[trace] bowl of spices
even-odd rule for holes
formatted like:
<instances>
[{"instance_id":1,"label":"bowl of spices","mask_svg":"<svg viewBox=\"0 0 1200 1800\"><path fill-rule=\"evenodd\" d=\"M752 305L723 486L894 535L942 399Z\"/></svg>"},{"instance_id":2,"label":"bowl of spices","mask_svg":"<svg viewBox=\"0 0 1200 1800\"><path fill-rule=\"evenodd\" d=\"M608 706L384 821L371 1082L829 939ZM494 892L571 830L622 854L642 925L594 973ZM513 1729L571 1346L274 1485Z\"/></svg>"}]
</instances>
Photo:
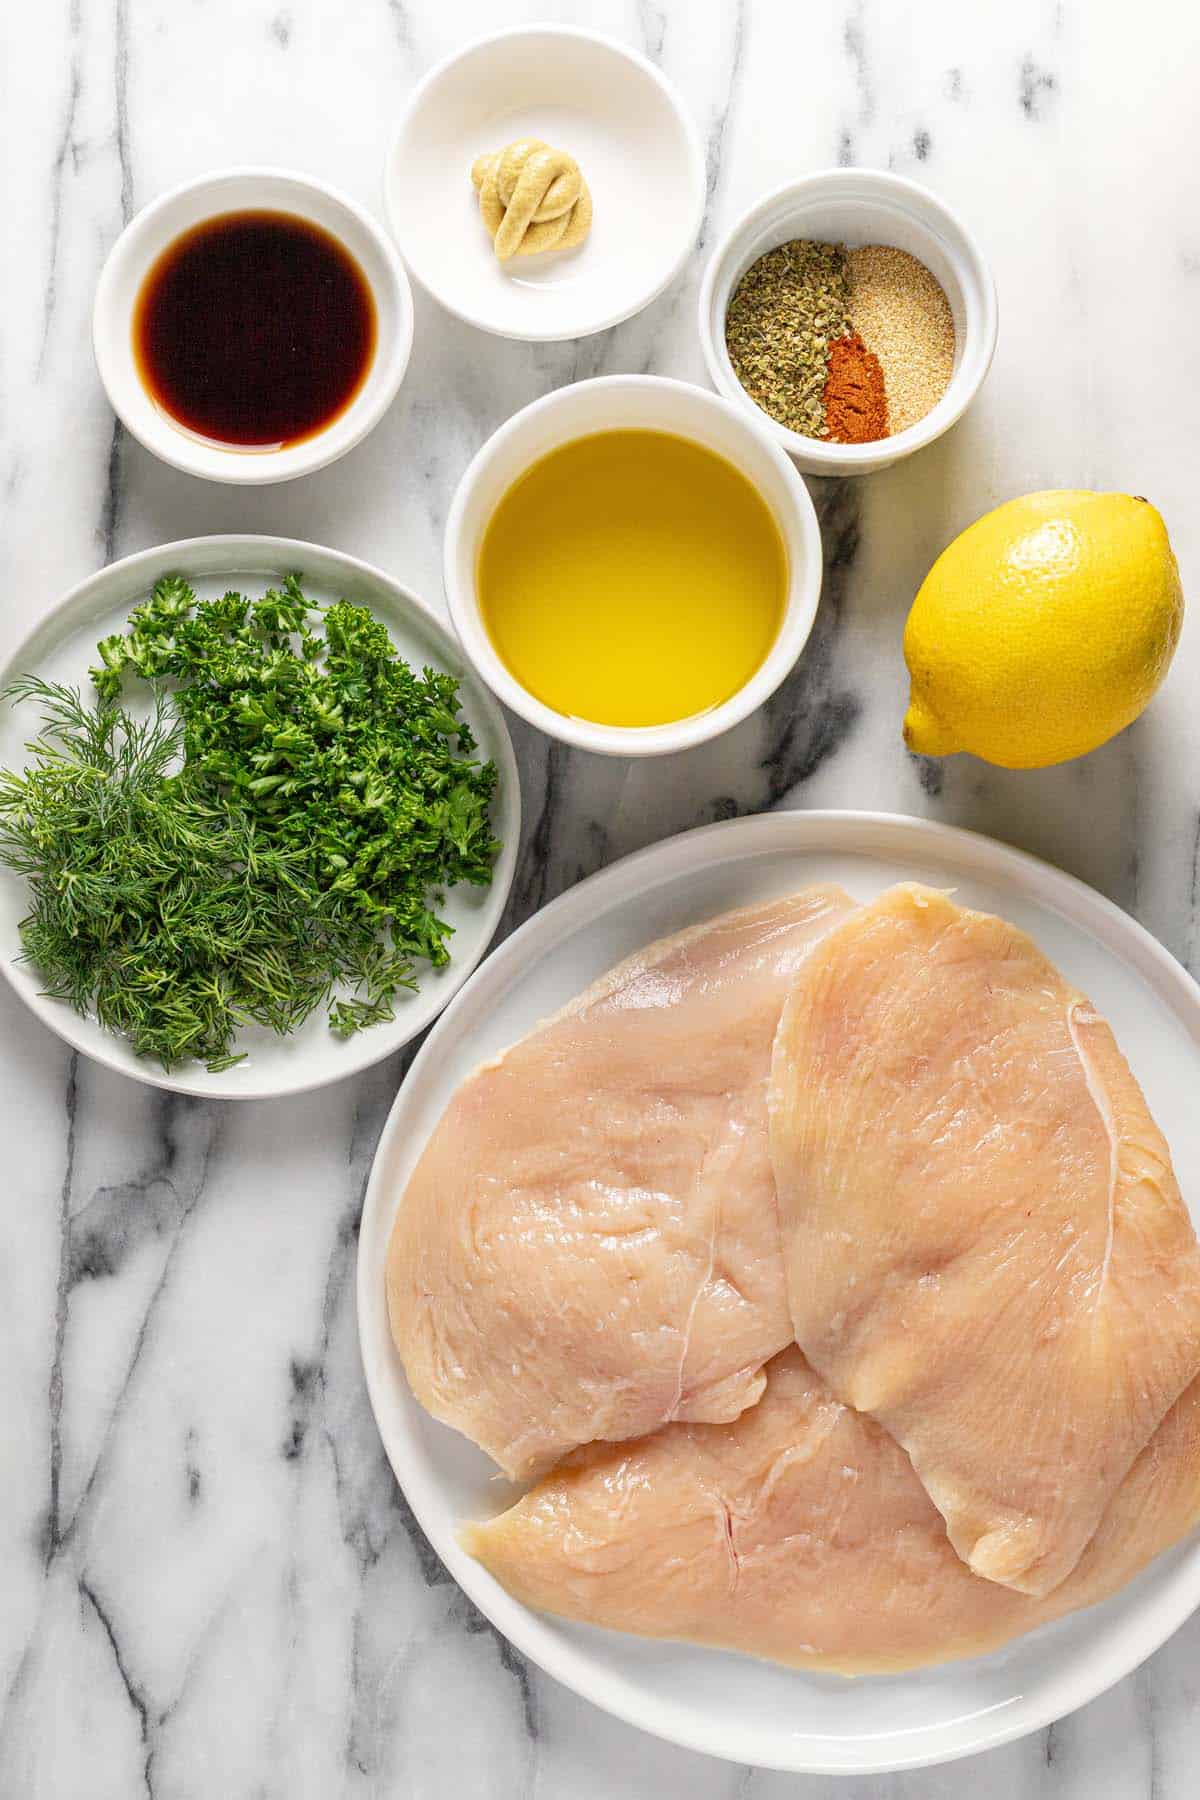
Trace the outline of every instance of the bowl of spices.
<instances>
[{"instance_id":1,"label":"bowl of spices","mask_svg":"<svg viewBox=\"0 0 1200 1800\"><path fill-rule=\"evenodd\" d=\"M244 484L281 482L324 466L344 454L374 427L394 398L408 364L413 328L412 294L400 260L383 232L356 203L318 181L284 171L244 168L202 178L166 193L139 213L116 241L103 267L94 304L93 339L98 369L112 405L133 436L165 462L205 479Z\"/></svg>"},{"instance_id":2,"label":"bowl of spices","mask_svg":"<svg viewBox=\"0 0 1200 1800\"><path fill-rule=\"evenodd\" d=\"M813 504L793 463L741 409L697 386L659 377L620 375L573 383L527 406L498 429L469 464L451 504L445 535L444 580L451 619L475 671L507 706L552 737L600 754L647 756L685 749L716 736L748 715L772 693L795 663L810 633L821 586L821 540Z\"/></svg>"},{"instance_id":3,"label":"bowl of spices","mask_svg":"<svg viewBox=\"0 0 1200 1800\"><path fill-rule=\"evenodd\" d=\"M950 208L917 183L877 169L844 168L810 175L767 196L734 227L710 259L698 302L701 341L710 376L719 391L755 414L806 473L848 475L883 468L935 440L959 418L978 390L992 361L997 333L997 308L993 278L972 236Z\"/></svg>"}]
</instances>

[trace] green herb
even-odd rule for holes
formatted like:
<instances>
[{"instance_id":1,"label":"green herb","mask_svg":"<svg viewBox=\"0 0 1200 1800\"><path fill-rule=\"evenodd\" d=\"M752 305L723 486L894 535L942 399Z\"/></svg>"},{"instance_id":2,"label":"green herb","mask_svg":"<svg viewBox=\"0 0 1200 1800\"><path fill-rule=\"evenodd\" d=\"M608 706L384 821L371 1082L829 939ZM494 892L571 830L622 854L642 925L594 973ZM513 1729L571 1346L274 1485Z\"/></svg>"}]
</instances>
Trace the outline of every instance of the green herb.
<instances>
[{"instance_id":1,"label":"green herb","mask_svg":"<svg viewBox=\"0 0 1200 1800\"><path fill-rule=\"evenodd\" d=\"M762 255L746 270L732 296L726 315L726 344L735 376L752 399L776 421L804 436L827 437L824 400L830 344L849 332L849 289L845 249L841 245L811 240L792 240Z\"/></svg>"},{"instance_id":2,"label":"green herb","mask_svg":"<svg viewBox=\"0 0 1200 1800\"><path fill-rule=\"evenodd\" d=\"M0 771L0 860L27 876L32 907L21 928L24 953L40 970L48 992L95 1016L168 1067L195 1056L215 1070L240 1060L231 1047L239 1027L250 1020L285 1034L326 1001L332 1030L343 1036L390 1017L398 991L416 986L416 963L446 964L451 927L434 911L445 883L488 884L497 846L488 821L496 769L472 758L474 739L458 712L456 681L427 668L419 677L398 657L383 626L362 608L340 603L324 611L322 637L295 577L253 603L236 594L200 603L184 580L169 576L130 617L127 632L104 640L93 676L100 704L91 709L76 691L27 678L12 685L9 698L40 701L44 720L25 772ZM119 703L127 676L152 685L154 714L141 724Z\"/></svg>"}]
</instances>

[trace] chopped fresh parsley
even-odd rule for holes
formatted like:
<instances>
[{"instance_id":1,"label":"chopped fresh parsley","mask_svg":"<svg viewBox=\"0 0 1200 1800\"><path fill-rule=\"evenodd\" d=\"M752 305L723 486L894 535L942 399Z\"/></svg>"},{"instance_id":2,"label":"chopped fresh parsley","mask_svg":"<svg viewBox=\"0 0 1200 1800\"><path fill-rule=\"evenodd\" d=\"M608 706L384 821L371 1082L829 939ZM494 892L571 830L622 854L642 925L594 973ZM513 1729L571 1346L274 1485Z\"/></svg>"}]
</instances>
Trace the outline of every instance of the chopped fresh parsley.
<instances>
[{"instance_id":1,"label":"chopped fresh parsley","mask_svg":"<svg viewBox=\"0 0 1200 1800\"><path fill-rule=\"evenodd\" d=\"M488 885L498 845L488 819L496 768L477 759L452 676L426 668L418 677L398 655L385 629L366 609L341 602L322 610L308 605L295 576L253 602L236 593L201 602L183 577L170 576L130 615L126 631L99 643L93 707L75 690L26 677L9 687L9 699L40 702L43 722L25 771L0 771L0 860L27 877L32 908L20 927L23 949L53 995L96 1017L168 1068L195 1057L215 1071L237 1062L236 1032L250 1020L286 1034L323 1003L339 1036L392 1017L398 992L415 987L419 964L445 965L451 928L437 911L447 884ZM121 705L128 684L150 684L154 712L142 723Z\"/></svg>"}]
</instances>

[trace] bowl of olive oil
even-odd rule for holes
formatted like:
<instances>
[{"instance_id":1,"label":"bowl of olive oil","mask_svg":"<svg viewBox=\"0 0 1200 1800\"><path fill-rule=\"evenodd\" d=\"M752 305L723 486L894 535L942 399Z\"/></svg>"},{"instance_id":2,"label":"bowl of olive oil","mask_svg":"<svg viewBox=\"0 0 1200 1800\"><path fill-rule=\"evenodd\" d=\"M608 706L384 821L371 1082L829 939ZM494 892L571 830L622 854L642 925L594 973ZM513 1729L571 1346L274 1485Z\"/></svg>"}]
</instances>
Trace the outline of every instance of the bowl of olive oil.
<instances>
[{"instance_id":1,"label":"bowl of olive oil","mask_svg":"<svg viewBox=\"0 0 1200 1800\"><path fill-rule=\"evenodd\" d=\"M744 718L772 693L797 660L811 630L821 584L821 540L811 499L791 461L728 402L691 385L658 377L612 376L571 385L522 409L488 440L467 469L450 508L445 541L445 583L452 622L477 672L507 706L550 735L596 753L639 756L677 751L712 738Z\"/></svg>"}]
</instances>

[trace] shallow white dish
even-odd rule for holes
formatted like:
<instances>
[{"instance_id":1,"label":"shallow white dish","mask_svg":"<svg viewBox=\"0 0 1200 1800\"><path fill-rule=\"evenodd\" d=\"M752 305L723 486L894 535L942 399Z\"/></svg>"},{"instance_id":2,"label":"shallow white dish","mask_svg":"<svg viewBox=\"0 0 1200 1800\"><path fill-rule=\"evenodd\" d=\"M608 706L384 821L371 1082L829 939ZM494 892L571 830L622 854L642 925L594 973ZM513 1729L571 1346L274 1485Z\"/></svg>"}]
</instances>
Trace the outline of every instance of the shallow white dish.
<instances>
[{"instance_id":1,"label":"shallow white dish","mask_svg":"<svg viewBox=\"0 0 1200 1800\"><path fill-rule=\"evenodd\" d=\"M129 612L164 573L187 575L201 599L235 588L255 594L291 571L301 574L306 595L319 604L342 598L368 606L385 625L397 650L416 668L425 662L461 676L461 707L477 738L480 758L496 762L500 777L492 814L495 832L502 842L490 888L450 887L442 913L455 929L450 964L440 972L424 972L417 993L397 999L395 1019L339 1041L328 1028L323 1007L286 1039L258 1026L244 1029L236 1045L248 1058L231 1069L211 1074L199 1063L166 1074L154 1061L136 1057L123 1040L65 1004L42 996L36 971L20 961L19 923L26 909L24 879L0 868L0 971L31 1010L69 1044L114 1070L162 1088L215 1098L266 1098L301 1092L347 1076L384 1059L430 1023L464 982L487 948L502 913L515 866L520 824L519 780L507 728L491 695L463 666L461 654L447 630L415 595L381 571L341 552L289 539L247 534L188 539L137 553L99 571L70 592L17 648L0 675L0 691L20 672L86 689L98 639L122 628ZM0 766L20 767L27 759L22 746L37 731L38 707L31 702L0 705Z\"/></svg>"},{"instance_id":2,"label":"shallow white dish","mask_svg":"<svg viewBox=\"0 0 1200 1800\"><path fill-rule=\"evenodd\" d=\"M617 324L651 302L679 272L699 233L705 194L704 156L698 133L674 88L644 56L612 39L569 27L538 25L496 32L451 55L422 78L406 105L385 166L385 198L392 229L410 271L445 308L477 327L512 339L544 341L581 337ZM538 137L575 157L593 195L594 221L587 240L578 249L497 261L469 174L476 157L524 136Z\"/></svg>"},{"instance_id":3,"label":"shallow white dish","mask_svg":"<svg viewBox=\"0 0 1200 1800\"><path fill-rule=\"evenodd\" d=\"M114 410L141 444L169 465L205 479L241 485L261 485L286 481L322 468L345 454L379 422L394 398L406 371L413 339L413 300L405 270L385 233L354 200L312 177L275 168L237 167L181 184L144 207L117 238L103 266L93 306L93 347L100 376ZM134 308L144 279L161 253L185 232L205 220L248 209L293 214L320 227L339 240L357 263L371 290L376 312L376 339L369 367L353 400L323 428L299 442L268 450L218 444L187 431L153 401L138 372L133 343Z\"/></svg>"},{"instance_id":4,"label":"shallow white dish","mask_svg":"<svg viewBox=\"0 0 1200 1800\"><path fill-rule=\"evenodd\" d=\"M732 227L708 262L701 286L698 313L701 344L711 380L719 391L745 408L806 473L849 476L882 469L931 443L955 423L977 393L993 360L998 328L996 286L978 244L957 215L931 191L917 183L886 171L866 168L836 168L809 175L766 196ZM798 237L843 242L853 247L877 242L903 249L923 262L943 287L952 310L957 341L954 373L945 393L926 416L904 431L870 444L850 445L805 437L777 423L749 397L734 374L725 344L725 319L731 295L748 267L769 250Z\"/></svg>"},{"instance_id":5,"label":"shallow white dish","mask_svg":"<svg viewBox=\"0 0 1200 1800\"><path fill-rule=\"evenodd\" d=\"M409 1391L388 1332L384 1283L386 1248L398 1195L456 1084L480 1061L514 1041L622 957L653 939L728 908L794 890L812 880L836 880L863 900L901 878L954 887L962 901L1000 912L1028 932L1108 1016L1168 1138L1185 1195L1200 1195L1200 990L1161 946L1111 903L1067 874L991 839L919 819L851 812L783 812L706 827L632 855L553 902L515 934L476 972L422 1049L397 1096L378 1148L362 1218L357 1279L360 1337L371 1400L389 1458L417 1519L458 1583L516 1647L565 1685L630 1723L690 1748L749 1764L794 1771L858 1773L916 1767L964 1756L1038 1729L1088 1701L1138 1666L1200 1603L1200 1539L1178 1546L1106 1604L1042 1630L988 1657L903 1676L849 1680L794 1671L726 1653L647 1640L550 1619L524 1608L456 1544L456 1522L501 1511L516 1494L479 1450L423 1412Z\"/></svg>"},{"instance_id":6,"label":"shallow white dish","mask_svg":"<svg viewBox=\"0 0 1200 1800\"><path fill-rule=\"evenodd\" d=\"M671 753L705 742L740 722L767 699L793 667L808 640L819 601L823 567L820 531L811 497L791 462L735 406L695 385L655 376L613 375L570 384L535 401L511 417L486 441L463 474L448 513L444 541L444 585L452 622L474 668L504 703L547 734L594 753L638 757ZM531 465L559 445L595 433L619 429L644 429L676 434L716 451L749 479L770 508L784 542L789 568L784 614L775 643L749 680L718 707L661 725L645 727L612 726L564 714L544 704L517 681L495 649L481 618L476 582L479 548L491 515L506 491Z\"/></svg>"}]
</instances>

